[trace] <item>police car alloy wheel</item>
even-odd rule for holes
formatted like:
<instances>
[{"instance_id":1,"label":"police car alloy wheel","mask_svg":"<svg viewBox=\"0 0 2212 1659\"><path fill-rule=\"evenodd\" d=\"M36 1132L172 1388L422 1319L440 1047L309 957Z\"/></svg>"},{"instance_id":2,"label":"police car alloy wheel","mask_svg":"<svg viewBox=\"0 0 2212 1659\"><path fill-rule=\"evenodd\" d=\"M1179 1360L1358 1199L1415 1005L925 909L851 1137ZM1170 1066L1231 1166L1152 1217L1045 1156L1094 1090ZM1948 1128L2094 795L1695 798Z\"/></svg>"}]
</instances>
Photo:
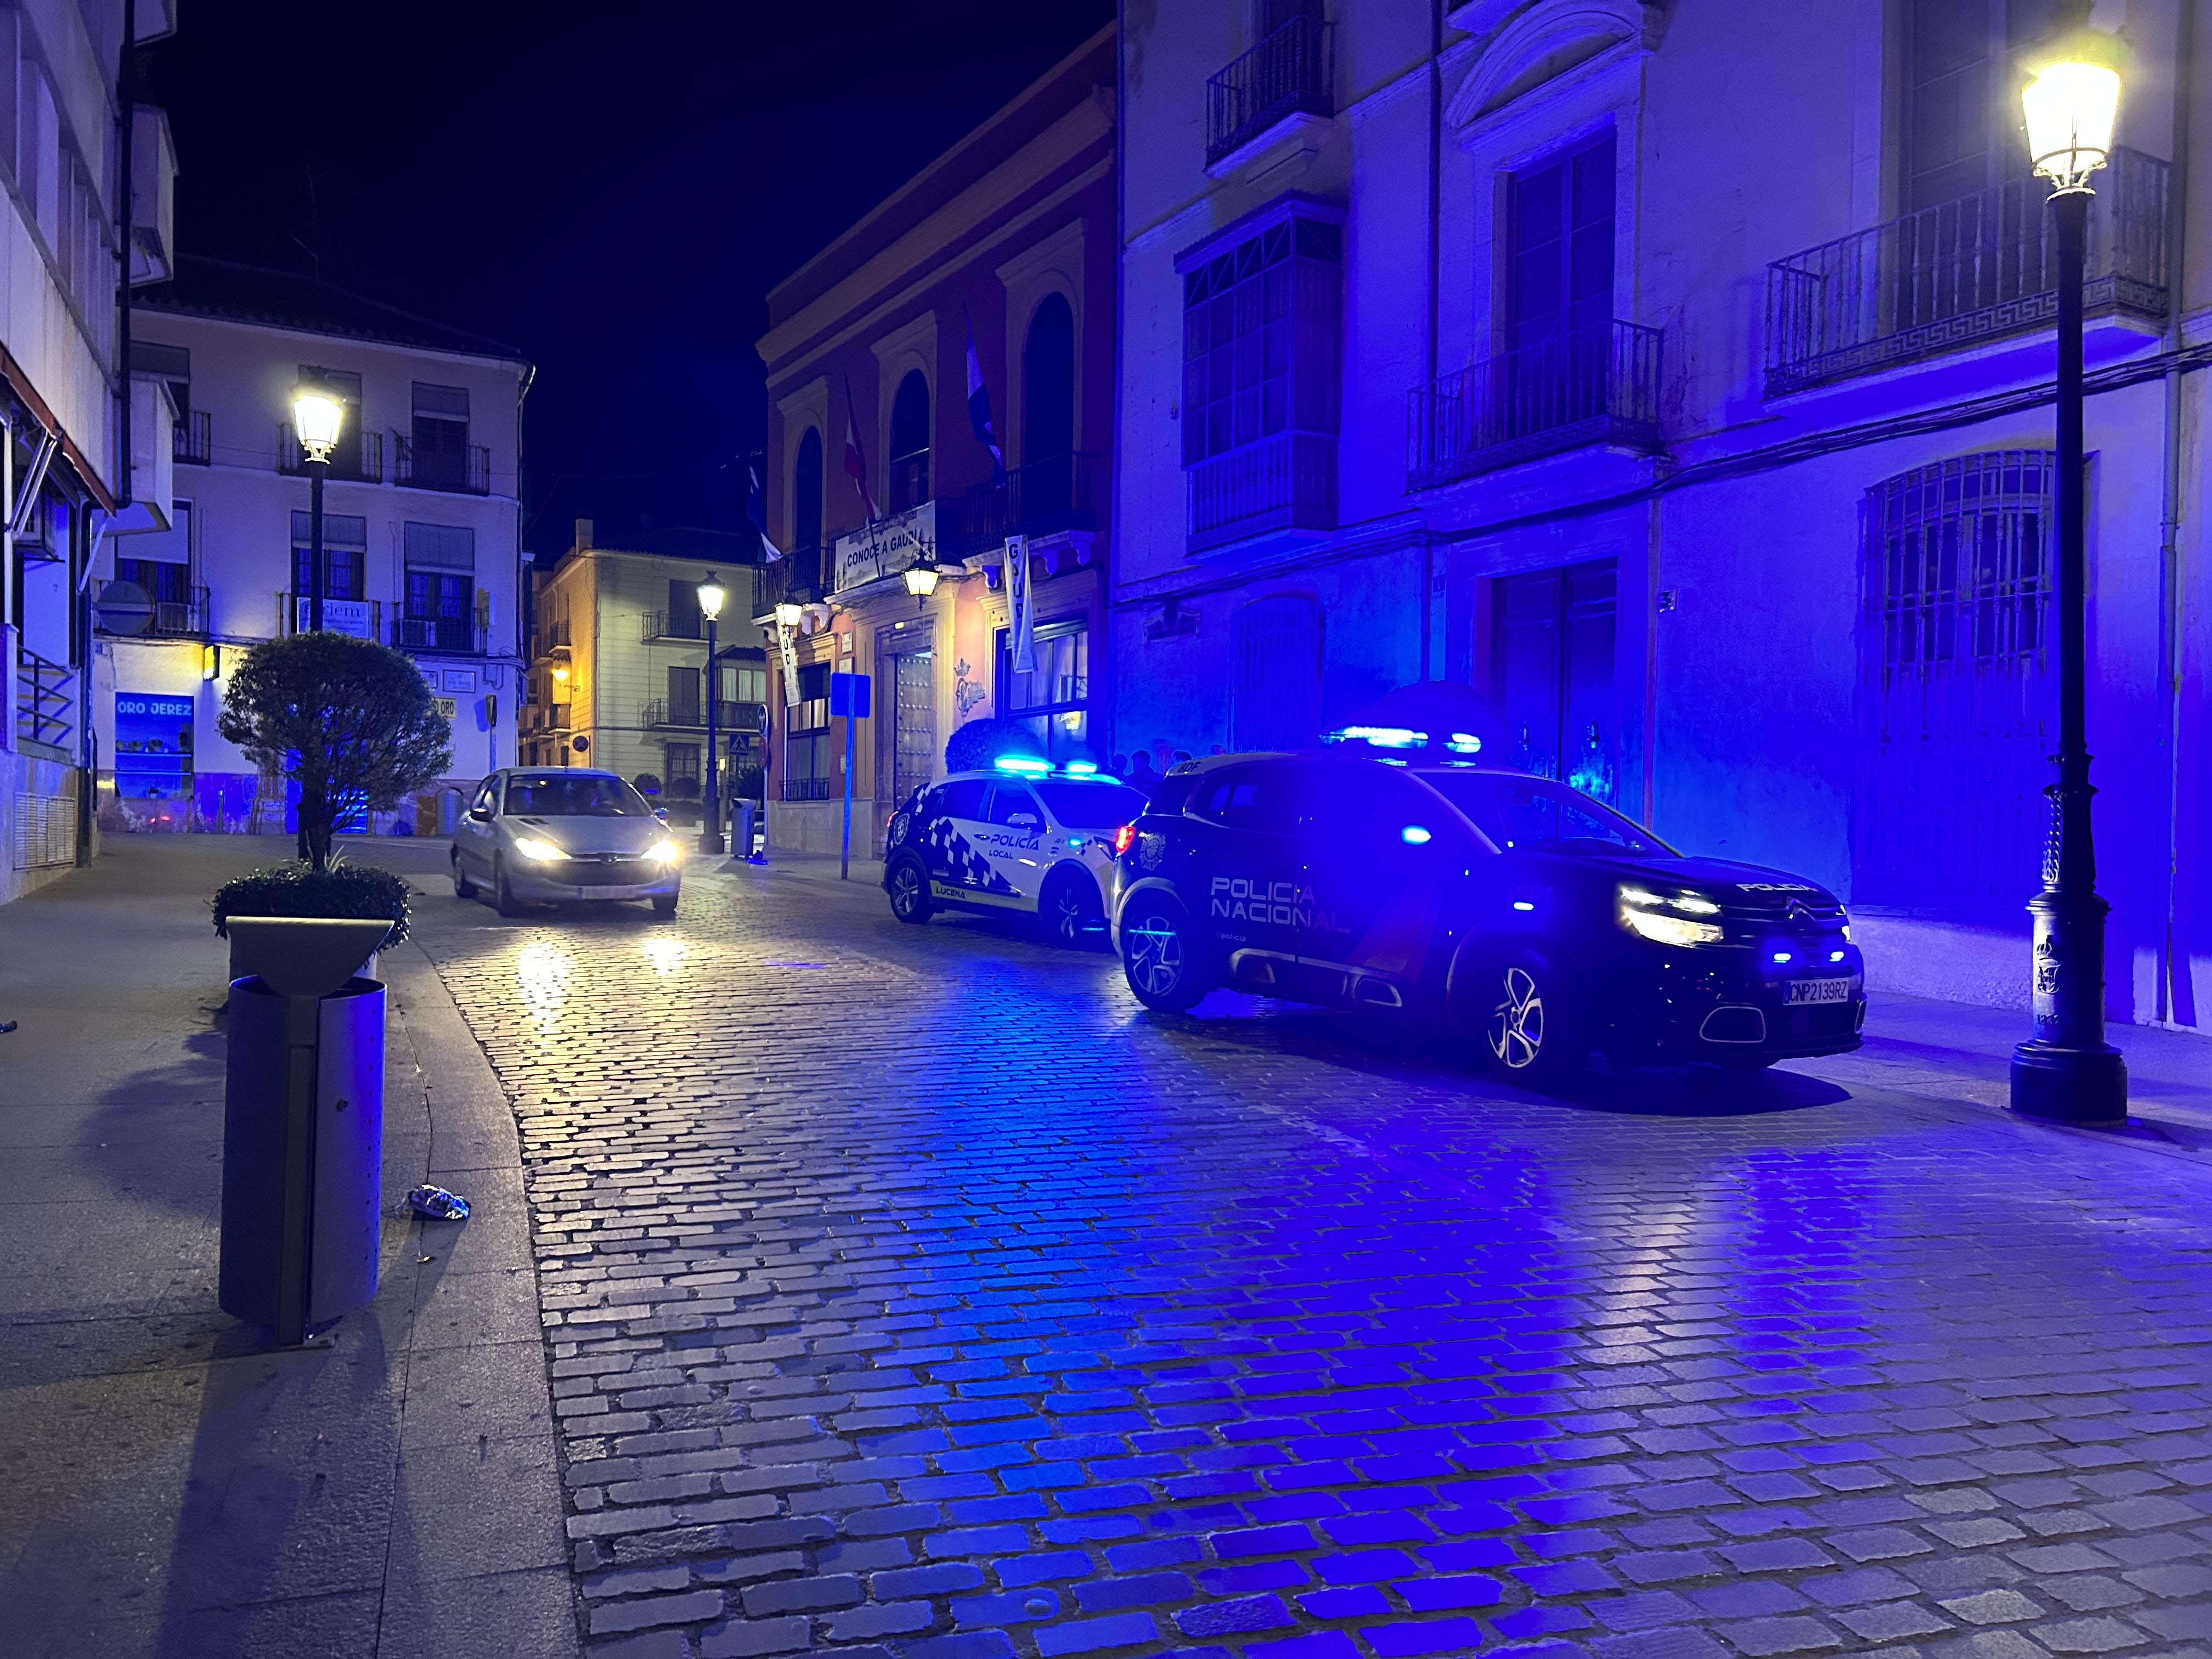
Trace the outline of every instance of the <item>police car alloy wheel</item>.
<instances>
[{"instance_id":1,"label":"police car alloy wheel","mask_svg":"<svg viewBox=\"0 0 2212 1659\"><path fill-rule=\"evenodd\" d=\"M1096 884L1086 873L1059 873L1048 883L1039 914L1051 941L1066 948L1081 948L1103 915Z\"/></svg>"},{"instance_id":2,"label":"police car alloy wheel","mask_svg":"<svg viewBox=\"0 0 2212 1659\"><path fill-rule=\"evenodd\" d=\"M1123 916L1121 930L1125 978L1133 994L1149 1008L1169 1012L1188 1012L1212 988L1199 957L1199 947L1187 917L1158 902L1139 899Z\"/></svg>"},{"instance_id":3,"label":"police car alloy wheel","mask_svg":"<svg viewBox=\"0 0 2212 1659\"><path fill-rule=\"evenodd\" d=\"M932 912L926 872L917 859L907 854L893 861L889 880L890 905L895 917L903 922L919 924L929 921Z\"/></svg>"}]
</instances>

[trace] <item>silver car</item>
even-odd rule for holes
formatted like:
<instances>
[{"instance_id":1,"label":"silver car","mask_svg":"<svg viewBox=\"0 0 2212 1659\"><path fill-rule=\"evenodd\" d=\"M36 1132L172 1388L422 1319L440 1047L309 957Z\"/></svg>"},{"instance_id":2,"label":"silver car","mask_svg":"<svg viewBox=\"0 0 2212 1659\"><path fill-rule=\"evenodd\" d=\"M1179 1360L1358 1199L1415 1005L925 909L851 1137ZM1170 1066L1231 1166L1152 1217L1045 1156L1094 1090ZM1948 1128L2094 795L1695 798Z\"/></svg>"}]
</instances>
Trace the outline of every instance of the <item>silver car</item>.
<instances>
[{"instance_id":1,"label":"silver car","mask_svg":"<svg viewBox=\"0 0 2212 1659\"><path fill-rule=\"evenodd\" d=\"M628 782L616 774L593 769L506 769L486 778L455 831L451 858L455 894L468 900L488 890L501 915L516 915L527 902L647 899L661 915L673 915L678 902L683 851L653 807Z\"/></svg>"}]
</instances>

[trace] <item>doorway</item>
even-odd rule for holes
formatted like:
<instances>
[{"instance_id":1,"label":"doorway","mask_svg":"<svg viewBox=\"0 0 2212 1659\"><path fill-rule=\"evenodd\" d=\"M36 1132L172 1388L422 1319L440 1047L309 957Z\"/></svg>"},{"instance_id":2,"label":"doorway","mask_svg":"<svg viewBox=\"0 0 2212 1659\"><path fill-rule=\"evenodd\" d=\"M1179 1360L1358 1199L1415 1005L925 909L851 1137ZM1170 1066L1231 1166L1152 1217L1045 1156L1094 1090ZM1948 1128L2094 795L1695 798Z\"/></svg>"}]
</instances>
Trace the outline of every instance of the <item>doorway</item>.
<instances>
[{"instance_id":1,"label":"doorway","mask_svg":"<svg viewBox=\"0 0 2212 1659\"><path fill-rule=\"evenodd\" d=\"M938 750L933 652L924 650L897 655L891 659L892 718L890 799L879 802L877 816L880 826L885 826L915 789L929 783L936 775Z\"/></svg>"},{"instance_id":2,"label":"doorway","mask_svg":"<svg viewBox=\"0 0 2212 1659\"><path fill-rule=\"evenodd\" d=\"M1493 692L1506 724L1508 747L1504 763L1534 775L1556 779L1609 804L1619 805L1621 717L1615 685L1617 562L1608 559L1496 579L1493 602Z\"/></svg>"}]
</instances>

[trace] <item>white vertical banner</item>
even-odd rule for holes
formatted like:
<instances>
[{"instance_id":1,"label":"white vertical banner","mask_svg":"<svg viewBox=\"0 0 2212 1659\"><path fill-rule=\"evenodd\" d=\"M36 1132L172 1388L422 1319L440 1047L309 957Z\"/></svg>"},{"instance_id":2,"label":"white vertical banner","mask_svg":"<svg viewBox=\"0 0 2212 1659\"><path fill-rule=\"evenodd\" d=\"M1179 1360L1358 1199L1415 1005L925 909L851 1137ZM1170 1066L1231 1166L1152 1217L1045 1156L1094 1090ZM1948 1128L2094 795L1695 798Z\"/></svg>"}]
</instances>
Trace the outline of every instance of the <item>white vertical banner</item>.
<instances>
[{"instance_id":1,"label":"white vertical banner","mask_svg":"<svg viewBox=\"0 0 2212 1659\"><path fill-rule=\"evenodd\" d=\"M1036 667L1033 647L1033 607L1029 551L1024 536L1009 536L1004 547L1004 572L1009 602L1009 649L1011 671L1017 673L1032 673Z\"/></svg>"},{"instance_id":2,"label":"white vertical banner","mask_svg":"<svg viewBox=\"0 0 2212 1659\"><path fill-rule=\"evenodd\" d=\"M799 701L796 647L797 629L795 625L777 624L777 633L787 707L795 707Z\"/></svg>"}]
</instances>

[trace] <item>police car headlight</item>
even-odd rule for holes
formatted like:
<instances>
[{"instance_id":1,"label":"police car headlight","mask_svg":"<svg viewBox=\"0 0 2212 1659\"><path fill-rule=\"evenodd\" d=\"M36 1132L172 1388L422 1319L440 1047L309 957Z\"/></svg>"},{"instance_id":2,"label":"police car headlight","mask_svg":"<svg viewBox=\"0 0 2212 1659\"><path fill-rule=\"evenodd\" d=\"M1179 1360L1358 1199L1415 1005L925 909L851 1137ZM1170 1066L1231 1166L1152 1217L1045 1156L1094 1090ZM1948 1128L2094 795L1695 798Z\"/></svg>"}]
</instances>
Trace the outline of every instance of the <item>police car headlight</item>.
<instances>
[{"instance_id":1,"label":"police car headlight","mask_svg":"<svg viewBox=\"0 0 2212 1659\"><path fill-rule=\"evenodd\" d=\"M1721 943L1724 933L1719 923L1696 918L1718 914L1718 903L1699 894L1662 895L1640 887L1624 885L1618 890L1620 925L1639 936L1668 946L1683 947Z\"/></svg>"},{"instance_id":2,"label":"police car headlight","mask_svg":"<svg viewBox=\"0 0 2212 1659\"><path fill-rule=\"evenodd\" d=\"M678 862L683 855L680 845L672 840L664 839L658 842L647 849L645 856L651 861L665 865Z\"/></svg>"},{"instance_id":3,"label":"police car headlight","mask_svg":"<svg viewBox=\"0 0 2212 1659\"><path fill-rule=\"evenodd\" d=\"M562 848L541 838L525 836L516 838L513 844L514 850L519 856L535 861L546 861L562 859L566 856Z\"/></svg>"}]
</instances>

